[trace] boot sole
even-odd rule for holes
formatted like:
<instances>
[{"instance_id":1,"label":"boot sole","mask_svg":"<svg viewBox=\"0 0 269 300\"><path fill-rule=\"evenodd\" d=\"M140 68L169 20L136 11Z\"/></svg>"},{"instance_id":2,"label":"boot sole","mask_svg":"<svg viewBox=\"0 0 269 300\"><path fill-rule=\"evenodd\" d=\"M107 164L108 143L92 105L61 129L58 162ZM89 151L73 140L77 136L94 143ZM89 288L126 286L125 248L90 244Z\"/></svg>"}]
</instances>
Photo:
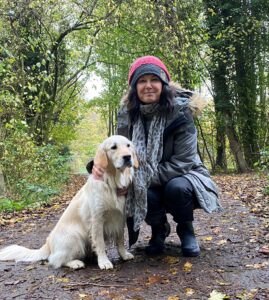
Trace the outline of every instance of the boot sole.
<instances>
[{"instance_id":1,"label":"boot sole","mask_svg":"<svg viewBox=\"0 0 269 300\"><path fill-rule=\"evenodd\" d=\"M160 255L164 253L164 247L158 247L149 245L149 246L146 247L145 250L146 255L151 256L155 256Z\"/></svg>"},{"instance_id":2,"label":"boot sole","mask_svg":"<svg viewBox=\"0 0 269 300\"><path fill-rule=\"evenodd\" d=\"M195 251L197 252L187 250L183 250L182 248L182 253L184 257L196 257L200 256L200 251Z\"/></svg>"}]
</instances>

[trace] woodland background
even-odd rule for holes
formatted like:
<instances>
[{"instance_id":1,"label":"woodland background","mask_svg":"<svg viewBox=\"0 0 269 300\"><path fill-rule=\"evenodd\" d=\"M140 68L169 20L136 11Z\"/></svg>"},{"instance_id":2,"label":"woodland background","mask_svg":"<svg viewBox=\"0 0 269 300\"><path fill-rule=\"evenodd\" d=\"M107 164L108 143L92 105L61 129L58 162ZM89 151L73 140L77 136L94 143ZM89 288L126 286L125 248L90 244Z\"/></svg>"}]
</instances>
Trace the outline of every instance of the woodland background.
<instances>
[{"instance_id":1,"label":"woodland background","mask_svg":"<svg viewBox=\"0 0 269 300\"><path fill-rule=\"evenodd\" d=\"M206 94L211 100L203 115L195 120L199 133L199 151L204 162L213 173L244 172L254 171L268 175L269 162L269 0L151 0L147 1L93 0L20 0L14 1L2 0L0 6L0 210L20 210L27 206L38 206L58 194L71 173L81 171L103 138L114 133L117 121L117 112L121 98L127 88L127 76L130 63L140 55L153 55L160 57L168 67L173 79L184 87ZM102 83L102 92L90 101L85 99L85 85L90 83L97 77ZM269 193L269 187L263 192Z\"/></svg>"}]
</instances>

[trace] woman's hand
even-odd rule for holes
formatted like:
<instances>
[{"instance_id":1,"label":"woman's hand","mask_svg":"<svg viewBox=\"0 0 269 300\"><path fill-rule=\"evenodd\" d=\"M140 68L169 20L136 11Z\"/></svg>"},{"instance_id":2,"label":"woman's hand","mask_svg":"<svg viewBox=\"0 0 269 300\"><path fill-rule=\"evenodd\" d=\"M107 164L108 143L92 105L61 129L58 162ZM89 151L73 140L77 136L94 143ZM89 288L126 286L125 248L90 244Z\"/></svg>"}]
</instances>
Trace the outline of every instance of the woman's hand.
<instances>
[{"instance_id":1,"label":"woman's hand","mask_svg":"<svg viewBox=\"0 0 269 300\"><path fill-rule=\"evenodd\" d=\"M117 189L117 195L120 196L125 196L127 194L128 190L128 188L120 188L122 189L118 188Z\"/></svg>"},{"instance_id":2,"label":"woman's hand","mask_svg":"<svg viewBox=\"0 0 269 300\"><path fill-rule=\"evenodd\" d=\"M105 170L99 166L94 164L92 170L92 174L94 178L94 179L99 180L103 180L103 175Z\"/></svg>"},{"instance_id":3,"label":"woman's hand","mask_svg":"<svg viewBox=\"0 0 269 300\"><path fill-rule=\"evenodd\" d=\"M92 174L94 178L94 179L99 180L103 180L103 175L105 171L104 169L99 166L94 164L92 170ZM125 196L128 192L128 188L117 188L117 195L120 196Z\"/></svg>"}]
</instances>

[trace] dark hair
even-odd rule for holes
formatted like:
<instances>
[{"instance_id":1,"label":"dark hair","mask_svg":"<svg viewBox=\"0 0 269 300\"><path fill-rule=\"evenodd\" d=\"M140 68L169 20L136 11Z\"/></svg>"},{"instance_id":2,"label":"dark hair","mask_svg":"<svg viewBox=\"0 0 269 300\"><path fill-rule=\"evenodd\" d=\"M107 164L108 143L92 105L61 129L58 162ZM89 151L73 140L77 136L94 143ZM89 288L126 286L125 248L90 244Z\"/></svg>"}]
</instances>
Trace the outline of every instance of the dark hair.
<instances>
[{"instance_id":1,"label":"dark hair","mask_svg":"<svg viewBox=\"0 0 269 300\"><path fill-rule=\"evenodd\" d=\"M137 120L139 116L139 108L141 104L141 102L138 96L137 91L135 87L131 87L127 96L127 111L128 111L131 122L131 124L134 124ZM159 104L161 113L165 114L172 110L173 106L172 104L175 94L171 87L165 84L164 83L160 97Z\"/></svg>"}]
</instances>

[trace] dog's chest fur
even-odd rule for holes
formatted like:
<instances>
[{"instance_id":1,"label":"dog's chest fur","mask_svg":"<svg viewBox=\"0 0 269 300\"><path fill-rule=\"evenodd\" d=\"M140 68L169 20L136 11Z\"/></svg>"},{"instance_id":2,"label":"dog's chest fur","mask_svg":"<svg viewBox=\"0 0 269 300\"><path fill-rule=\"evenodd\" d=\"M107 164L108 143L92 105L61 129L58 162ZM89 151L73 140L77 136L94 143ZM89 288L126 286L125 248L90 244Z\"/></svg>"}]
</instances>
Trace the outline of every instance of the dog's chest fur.
<instances>
[{"instance_id":1,"label":"dog's chest fur","mask_svg":"<svg viewBox=\"0 0 269 300\"><path fill-rule=\"evenodd\" d=\"M93 222L98 222L102 221L104 225L104 234L106 239L110 239L116 236L123 230L125 221L124 211L125 209L125 196L117 196L117 188L122 188L127 187L130 185L132 177L132 172L121 173L123 172L117 172L114 176L110 176L110 174L104 174L104 180L95 180L91 175L89 178L85 188L87 189L86 194L91 196L87 200L87 207L81 207L81 211L88 212L86 216L84 212L84 218L86 224L93 224ZM91 227L89 233L91 236Z\"/></svg>"}]
</instances>

